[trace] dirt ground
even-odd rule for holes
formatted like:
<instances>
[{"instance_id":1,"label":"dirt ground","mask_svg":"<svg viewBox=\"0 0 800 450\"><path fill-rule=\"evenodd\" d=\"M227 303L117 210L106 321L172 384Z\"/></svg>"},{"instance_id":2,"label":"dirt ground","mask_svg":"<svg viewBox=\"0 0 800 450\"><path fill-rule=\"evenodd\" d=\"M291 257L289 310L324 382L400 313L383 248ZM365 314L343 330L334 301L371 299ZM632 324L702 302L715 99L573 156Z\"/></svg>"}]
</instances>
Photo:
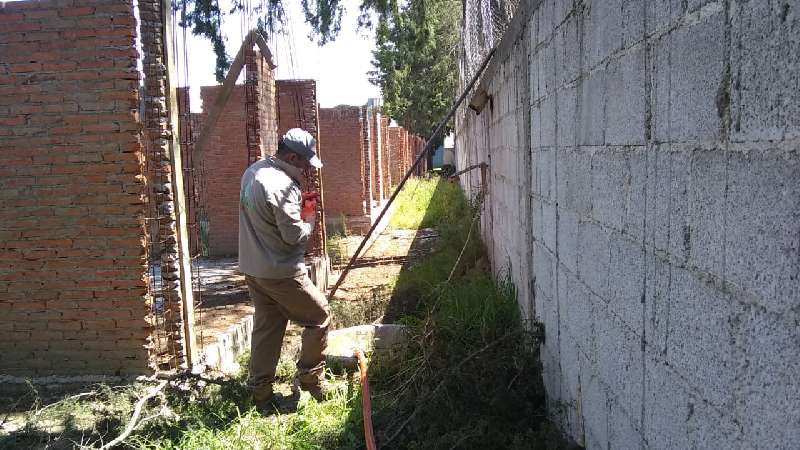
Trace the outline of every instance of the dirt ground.
<instances>
[{"instance_id":1,"label":"dirt ground","mask_svg":"<svg viewBox=\"0 0 800 450\"><path fill-rule=\"evenodd\" d=\"M248 315L252 314L254 309L250 302L244 277L238 270L237 258L205 258L197 261L195 273L200 275L200 283L196 287L196 293L199 287L200 296L196 295L195 325L197 334L204 346L216 341L216 337Z\"/></svg>"},{"instance_id":2,"label":"dirt ground","mask_svg":"<svg viewBox=\"0 0 800 450\"><path fill-rule=\"evenodd\" d=\"M433 229L410 230L398 229L386 229L363 253L331 301L334 328L352 325L356 322L392 322L399 316L400 312L386 315L386 309L392 301L394 284L401 270L407 270L421 257L433 251L438 236ZM215 341L216 337L254 311L250 301L243 275L238 272L237 258L204 258L197 261L195 272L200 275L195 316L197 333L203 344L207 345ZM337 280L344 266L363 239L359 234L328 242L337 247L331 252L337 256L330 279L332 284ZM290 323L285 344L292 352L296 347L300 328ZM400 299L399 310L411 308L415 305L414 299Z\"/></svg>"},{"instance_id":3,"label":"dirt ground","mask_svg":"<svg viewBox=\"0 0 800 450\"><path fill-rule=\"evenodd\" d=\"M339 305L334 310L334 323L340 325L351 325L336 317L336 311L343 313L346 309L367 310L363 318L373 322L390 323L396 320L404 312L415 307L417 299L400 298L400 293L394 291L394 285L401 271L410 269L420 258L432 252L435 248L438 235L433 229L410 230L406 229L386 229L362 254L331 301L332 305ZM331 279L335 281L363 238L362 236L348 236L337 243L341 248L342 262L335 267Z\"/></svg>"}]
</instances>

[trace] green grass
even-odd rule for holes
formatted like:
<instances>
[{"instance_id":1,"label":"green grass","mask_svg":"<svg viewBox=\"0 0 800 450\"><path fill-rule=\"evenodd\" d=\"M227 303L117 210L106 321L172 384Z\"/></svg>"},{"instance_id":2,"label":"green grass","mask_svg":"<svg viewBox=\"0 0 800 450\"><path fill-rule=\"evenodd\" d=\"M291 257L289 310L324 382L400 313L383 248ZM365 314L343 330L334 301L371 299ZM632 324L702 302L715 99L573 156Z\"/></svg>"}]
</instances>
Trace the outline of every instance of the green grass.
<instances>
[{"instance_id":1,"label":"green grass","mask_svg":"<svg viewBox=\"0 0 800 450\"><path fill-rule=\"evenodd\" d=\"M237 405L226 405L219 392L206 393L204 400L220 403L209 408L200 407L196 410L183 411L186 417L174 424L174 433L164 433L164 424L150 430L131 441L137 448L157 450L188 449L301 449L356 448L360 438L358 434L359 418L354 412L354 406L359 405L357 395L352 388L341 392L336 392L325 402L317 402L307 394L302 395L297 405L296 413L286 414L263 415L252 409L241 410ZM226 420L222 423L208 418L214 416Z\"/></svg>"},{"instance_id":2,"label":"green grass","mask_svg":"<svg viewBox=\"0 0 800 450\"><path fill-rule=\"evenodd\" d=\"M347 262L348 257L347 234L341 232L337 233L328 233L326 241L326 246L329 258L333 266L337 266Z\"/></svg>"},{"instance_id":3,"label":"green grass","mask_svg":"<svg viewBox=\"0 0 800 450\"><path fill-rule=\"evenodd\" d=\"M535 324L525 324L519 314L514 287L505 277L495 280L484 270L485 258L477 218L480 200L467 200L456 185L440 178L411 179L399 197L392 227L432 227L440 234L435 251L398 276L394 292L418 297L417 308L401 320L409 326L409 344L400 361L373 359L370 369L373 392L373 417L379 446L394 449L566 449L558 431L547 419L538 348L539 339ZM345 387L320 404L303 393L295 411L263 415L254 409L245 386L246 369L220 386L189 383L172 386L147 405L145 415L160 414L137 430L127 442L132 449L364 449L360 389L343 377L334 378L334 382ZM124 428L136 400L147 385L141 383L125 388L98 388L99 395L91 399L69 400L46 410L48 419L31 422L20 432L0 437L0 448L23 448L32 447L71 448L72 443L112 439ZM382 294L360 310L348 310L346 305L331 305L341 324L360 323L376 314L387 295ZM287 356L278 364L278 383L286 383L294 377L294 364ZM453 268L453 278L447 282Z\"/></svg>"},{"instance_id":4,"label":"green grass","mask_svg":"<svg viewBox=\"0 0 800 450\"><path fill-rule=\"evenodd\" d=\"M458 187L444 178L417 179L401 193L392 226L434 227L440 235L436 251L400 275L396 289L410 291L422 298L418 310L404 319L410 330L410 345L401 365L375 366L375 421L380 443L394 437L387 447L402 449L455 448L472 449L495 448L555 449L566 447L557 430L548 422L538 351L538 328L533 324L525 324L520 316L514 288L507 278L494 279L484 270L485 252L480 239L479 221L480 199L466 199ZM398 425L408 417L413 417L403 429ZM452 271L454 278L446 282Z\"/></svg>"},{"instance_id":5,"label":"green grass","mask_svg":"<svg viewBox=\"0 0 800 450\"><path fill-rule=\"evenodd\" d=\"M461 211L467 206L465 198L461 193L458 184L433 176L435 177L413 178L409 179L396 199L397 204L393 215L390 221L390 226L399 229L413 229L434 227L438 224L459 219Z\"/></svg>"}]
</instances>

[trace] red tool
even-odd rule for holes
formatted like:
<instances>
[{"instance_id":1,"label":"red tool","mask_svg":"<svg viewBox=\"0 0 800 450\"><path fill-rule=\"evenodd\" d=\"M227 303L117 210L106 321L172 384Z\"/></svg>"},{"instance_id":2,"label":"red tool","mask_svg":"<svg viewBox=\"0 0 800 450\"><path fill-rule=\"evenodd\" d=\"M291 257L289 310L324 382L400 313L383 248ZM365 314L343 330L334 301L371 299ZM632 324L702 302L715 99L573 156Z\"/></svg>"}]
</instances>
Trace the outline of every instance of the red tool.
<instances>
[{"instance_id":1,"label":"red tool","mask_svg":"<svg viewBox=\"0 0 800 450\"><path fill-rule=\"evenodd\" d=\"M314 218L316 212L316 208L319 197L319 194L316 192L302 192L302 200L301 219L307 221Z\"/></svg>"}]
</instances>

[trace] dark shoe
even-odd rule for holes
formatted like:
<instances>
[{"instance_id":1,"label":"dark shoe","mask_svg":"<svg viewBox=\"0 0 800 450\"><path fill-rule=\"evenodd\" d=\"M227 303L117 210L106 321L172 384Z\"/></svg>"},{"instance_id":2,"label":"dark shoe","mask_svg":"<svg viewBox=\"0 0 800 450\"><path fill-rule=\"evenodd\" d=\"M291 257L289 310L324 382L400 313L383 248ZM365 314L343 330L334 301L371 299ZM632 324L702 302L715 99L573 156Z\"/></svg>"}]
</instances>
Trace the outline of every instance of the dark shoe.
<instances>
[{"instance_id":1,"label":"dark shoe","mask_svg":"<svg viewBox=\"0 0 800 450\"><path fill-rule=\"evenodd\" d=\"M266 387L257 388L252 391L252 395L253 401L258 411L263 413L266 412L271 412L275 407L274 402L275 398L271 384L270 386Z\"/></svg>"},{"instance_id":2,"label":"dark shoe","mask_svg":"<svg viewBox=\"0 0 800 450\"><path fill-rule=\"evenodd\" d=\"M316 400L320 402L326 400L329 396L334 391L321 374L318 375L309 373L309 374L298 375L295 384L299 386L299 388L307 392Z\"/></svg>"}]
</instances>

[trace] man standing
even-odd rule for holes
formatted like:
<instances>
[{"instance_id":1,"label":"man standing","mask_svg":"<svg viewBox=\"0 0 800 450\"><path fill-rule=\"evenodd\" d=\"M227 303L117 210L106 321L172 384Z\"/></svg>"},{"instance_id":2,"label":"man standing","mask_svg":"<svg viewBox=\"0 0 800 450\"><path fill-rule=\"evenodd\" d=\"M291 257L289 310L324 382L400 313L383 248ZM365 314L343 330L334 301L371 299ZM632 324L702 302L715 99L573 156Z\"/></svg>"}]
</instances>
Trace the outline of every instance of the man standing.
<instances>
[{"instance_id":1,"label":"man standing","mask_svg":"<svg viewBox=\"0 0 800 450\"><path fill-rule=\"evenodd\" d=\"M316 223L316 194L303 193L301 189L302 171L310 167L321 168L322 164L316 154L316 140L307 132L298 128L290 129L280 140L277 153L253 164L245 172L241 180L239 227L239 270L244 273L255 311L252 335L249 385L257 405L262 407L268 405L274 395L272 386L288 319L304 327L300 355L297 365L299 386L320 401L323 396L323 381L324 359L322 353L326 345L329 320L328 301L309 279L304 262L305 245Z\"/></svg>"}]
</instances>

